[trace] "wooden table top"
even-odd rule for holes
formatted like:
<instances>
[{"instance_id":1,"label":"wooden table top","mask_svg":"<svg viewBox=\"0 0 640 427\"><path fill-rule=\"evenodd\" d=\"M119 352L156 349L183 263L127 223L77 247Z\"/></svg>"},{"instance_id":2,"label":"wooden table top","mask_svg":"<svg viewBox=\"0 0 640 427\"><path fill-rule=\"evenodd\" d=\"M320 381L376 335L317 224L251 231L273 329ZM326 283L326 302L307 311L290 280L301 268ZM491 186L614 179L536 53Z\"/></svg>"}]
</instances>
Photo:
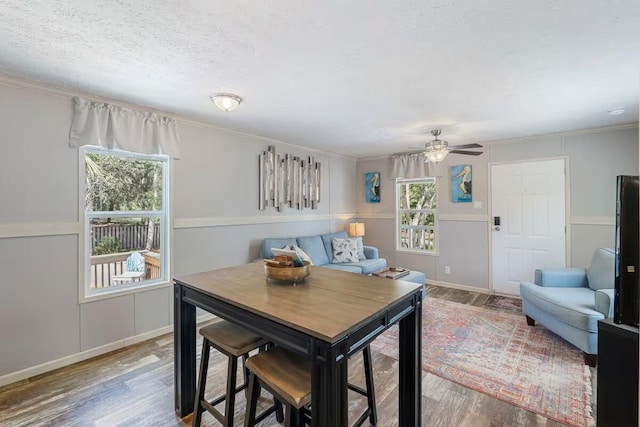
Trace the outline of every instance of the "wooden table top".
<instances>
[{"instance_id":1,"label":"wooden table top","mask_svg":"<svg viewBox=\"0 0 640 427\"><path fill-rule=\"evenodd\" d=\"M334 343L346 335L353 328L369 319L388 306L421 288L419 284L351 273L324 268L311 266L311 274L305 281L296 285L273 283L266 280L262 262L247 264L214 270L175 278L176 282L231 304L308 334L327 342Z\"/></svg>"}]
</instances>

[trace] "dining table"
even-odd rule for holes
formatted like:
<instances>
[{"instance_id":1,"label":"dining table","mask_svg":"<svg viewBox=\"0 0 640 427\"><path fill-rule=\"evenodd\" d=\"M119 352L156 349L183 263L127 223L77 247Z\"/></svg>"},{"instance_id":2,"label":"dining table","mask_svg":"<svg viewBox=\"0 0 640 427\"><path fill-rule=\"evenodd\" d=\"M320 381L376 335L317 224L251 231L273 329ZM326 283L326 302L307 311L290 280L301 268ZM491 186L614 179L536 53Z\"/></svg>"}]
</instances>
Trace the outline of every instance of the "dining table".
<instances>
[{"instance_id":1,"label":"dining table","mask_svg":"<svg viewBox=\"0 0 640 427\"><path fill-rule=\"evenodd\" d=\"M175 411L182 418L193 412L196 378L196 307L261 335L274 343L306 356L311 362L311 392L312 426L346 426L348 422L347 378L349 357L362 349L394 324L399 324L398 352L398 425L405 427L419 426L421 421L421 388L422 286L416 283L358 274L310 265L310 276L296 284L276 282L266 279L263 262L255 262L187 275L174 278L174 353Z\"/></svg>"}]
</instances>

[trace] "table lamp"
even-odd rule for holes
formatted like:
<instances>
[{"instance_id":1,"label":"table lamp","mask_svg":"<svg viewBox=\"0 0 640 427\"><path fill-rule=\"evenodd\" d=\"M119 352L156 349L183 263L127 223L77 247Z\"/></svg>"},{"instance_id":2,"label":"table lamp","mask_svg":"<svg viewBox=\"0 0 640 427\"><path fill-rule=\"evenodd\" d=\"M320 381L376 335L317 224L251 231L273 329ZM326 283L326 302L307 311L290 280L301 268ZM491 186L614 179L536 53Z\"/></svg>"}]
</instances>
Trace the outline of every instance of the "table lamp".
<instances>
[{"instance_id":1,"label":"table lamp","mask_svg":"<svg viewBox=\"0 0 640 427\"><path fill-rule=\"evenodd\" d=\"M350 223L349 226L349 232L350 236L358 237L366 235L365 234L365 224L356 222L354 223Z\"/></svg>"}]
</instances>

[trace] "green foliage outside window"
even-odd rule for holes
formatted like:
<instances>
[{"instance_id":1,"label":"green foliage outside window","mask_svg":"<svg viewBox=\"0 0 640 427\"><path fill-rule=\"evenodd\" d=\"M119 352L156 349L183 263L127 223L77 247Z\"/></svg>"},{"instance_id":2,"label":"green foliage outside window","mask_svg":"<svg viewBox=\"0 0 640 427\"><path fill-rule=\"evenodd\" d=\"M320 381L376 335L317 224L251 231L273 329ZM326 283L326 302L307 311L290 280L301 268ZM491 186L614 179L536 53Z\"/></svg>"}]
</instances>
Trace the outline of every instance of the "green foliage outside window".
<instances>
[{"instance_id":1,"label":"green foliage outside window","mask_svg":"<svg viewBox=\"0 0 640 427\"><path fill-rule=\"evenodd\" d=\"M399 201L398 199L399 230L399 248L414 250L435 251L435 247L437 196L437 188L435 180L427 179L419 181L399 182L397 186Z\"/></svg>"},{"instance_id":2,"label":"green foliage outside window","mask_svg":"<svg viewBox=\"0 0 640 427\"><path fill-rule=\"evenodd\" d=\"M150 160L143 160L117 156L90 153L85 156L87 189L85 207L87 211L157 211L162 209L162 167L161 162Z\"/></svg>"},{"instance_id":3,"label":"green foliage outside window","mask_svg":"<svg viewBox=\"0 0 640 427\"><path fill-rule=\"evenodd\" d=\"M132 214L126 217L118 216L112 217L103 215L99 218L90 219L92 230L99 225L135 224L144 225L146 230L146 242L142 247L147 250L158 249L154 243L154 235L159 218L146 215L136 216L136 212L145 212L162 211L163 207L162 195L163 191L163 162L159 160L138 158L119 153L104 153L86 152L85 157L85 181L86 185L85 206L85 211L89 213L96 212L128 212ZM102 244L106 236L95 244L94 254L117 252L123 247L115 242L106 241ZM139 242L138 236L127 235L124 249L132 250L131 241ZM140 245L136 243L134 247L138 249Z\"/></svg>"},{"instance_id":4,"label":"green foliage outside window","mask_svg":"<svg viewBox=\"0 0 640 427\"><path fill-rule=\"evenodd\" d=\"M116 253L120 252L121 246L121 242L116 238L108 236L101 239L95 247L93 254L96 255L104 255L109 254Z\"/></svg>"}]
</instances>

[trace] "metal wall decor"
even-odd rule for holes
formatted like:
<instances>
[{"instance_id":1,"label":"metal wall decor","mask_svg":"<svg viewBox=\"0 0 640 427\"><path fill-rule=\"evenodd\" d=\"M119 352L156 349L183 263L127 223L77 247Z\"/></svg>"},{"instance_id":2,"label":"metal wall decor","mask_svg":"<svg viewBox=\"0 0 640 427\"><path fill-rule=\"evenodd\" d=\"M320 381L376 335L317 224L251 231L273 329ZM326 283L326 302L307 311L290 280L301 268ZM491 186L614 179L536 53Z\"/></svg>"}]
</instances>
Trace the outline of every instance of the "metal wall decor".
<instances>
[{"instance_id":1,"label":"metal wall decor","mask_svg":"<svg viewBox=\"0 0 640 427\"><path fill-rule=\"evenodd\" d=\"M282 156L275 154L275 146L269 146L268 150L259 155L259 209L263 210L269 207L274 207L281 213L285 207L301 210L305 208L317 209L320 198L321 168L320 162L315 162L312 155L305 159L287 154Z\"/></svg>"}]
</instances>

